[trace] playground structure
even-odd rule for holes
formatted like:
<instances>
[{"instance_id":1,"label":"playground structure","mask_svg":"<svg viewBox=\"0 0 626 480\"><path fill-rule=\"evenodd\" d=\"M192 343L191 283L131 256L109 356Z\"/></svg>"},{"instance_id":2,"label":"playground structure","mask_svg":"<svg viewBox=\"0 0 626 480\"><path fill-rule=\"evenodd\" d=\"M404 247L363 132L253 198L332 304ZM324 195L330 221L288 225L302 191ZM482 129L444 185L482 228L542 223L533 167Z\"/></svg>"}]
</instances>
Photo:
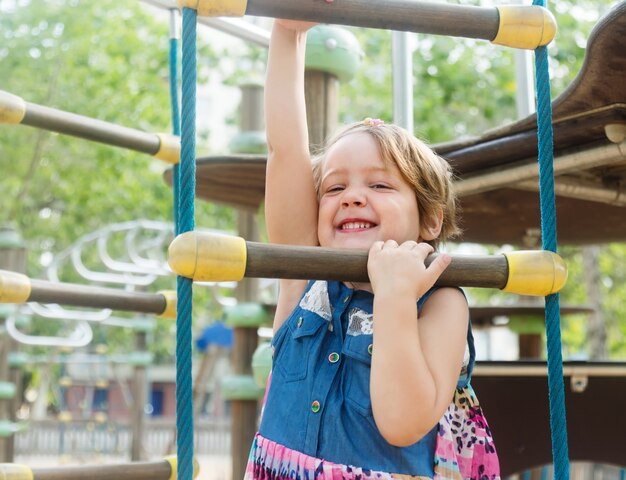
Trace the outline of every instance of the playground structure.
<instances>
[{"instance_id":1,"label":"playground structure","mask_svg":"<svg viewBox=\"0 0 626 480\"><path fill-rule=\"evenodd\" d=\"M623 147L622 149L623 143L623 139L616 143L618 146L618 151L621 150L623 156ZM43 298L50 300L58 297L55 297L56 293L52 293L51 296L45 297L39 297L40 301ZM253 406L255 409L256 407L256 402L251 399L250 398L251 406ZM619 19L624 17L622 13L622 15L619 14L620 10L618 8L618 15L615 17ZM164 300L162 296L158 299L160 303L161 306ZM149 295L151 299L151 302L156 300L155 296ZM612 138L619 138L619 130L620 132L619 128L617 128L618 134L617 133L618 136ZM533 465L537 464L535 463L529 463L525 466ZM30 300L30 297L27 297L23 300L20 301ZM152 313L160 313L162 312L154 311L149 312ZM611 373L609 376L617 375L615 373ZM97 305L94 306L100 307L104 306L99 304ZM72 133L68 131L64 132L62 133ZM232 200L228 200L230 201L226 203L232 203ZM45 478L43 477L39 477L35 476L35 478ZM485 407L490 409L491 412L491 408L489 406ZM620 222L610 222L614 224ZM88 297L89 296L86 291L86 297ZM87 306L89 305L85 305L79 304L81 306ZM25 118L29 117L27 115L23 117ZM31 291L35 291L37 290L36 288ZM298 2L294 2L294 6L296 3L300 3ZM620 38L619 34L616 38ZM136 301L138 299L134 297L133 297ZM154 307L157 310L160 308ZM444 151L442 150L440 150L440 153ZM246 235L247 238L251 238L250 237ZM618 28L622 28L623 31L623 26ZM34 298L34 300L37 300L37 298ZM546 426L547 424L547 420L545 424ZM68 478L66 475L64 478ZM271 4L271 2L267 2L270 4ZM431 32L434 33L438 33L436 32ZM362 262L362 259L359 260ZM145 153L149 153L151 152L147 152ZM446 155L444 154L444 156L448 156ZM212 178L216 178L218 177L214 177ZM524 232L525 234L528 232ZM482 387L478 387L481 388L482 391ZM545 387L543 390L545 391ZM49 478L53 478L55 477L51 477ZM497 188L497 185L496 187L493 188ZM248 368L249 370L249 367L245 367ZM502 449L502 447L499 448ZM557 102L558 104L558 99ZM61 130L56 130L59 131ZM563 221L561 224L562 225ZM36 281L35 284L37 283ZM489 285L492 286L494 285ZM144 298L144 297L140 297L143 298ZM146 298L147 300L147 297L145 297ZM529 460L530 462L530 457ZM548 459L543 459L546 460ZM520 465L523 466L525 465ZM47 478L49 477L44 477ZM155 477L150 477L153 478Z\"/></svg>"},{"instance_id":2,"label":"playground structure","mask_svg":"<svg viewBox=\"0 0 626 480\"><path fill-rule=\"evenodd\" d=\"M623 114L624 92L614 87L621 82L626 60L623 54L623 40L626 27L626 4L621 2L599 22L590 36L584 66L575 81L554 103L555 121L555 163L557 206L561 220L558 226L560 238L575 244L624 240L623 203L620 187L624 179L626 125ZM534 181L538 175L536 160L536 116L531 116L474 139L439 145L436 150L450 161L460 173L459 189L466 216L464 239L470 241L535 246L539 238L537 186ZM525 428L511 428L508 406L530 395L534 411L545 412L545 365L534 363L532 367L508 365L492 369L488 365L477 367L475 383L487 399L483 402L493 418L491 423L499 434L503 473L511 473L549 462L547 414L531 420L520 416ZM616 392L623 388L623 364L609 365L581 362L564 366L569 386L565 399L572 410L585 412L589 422L569 423L573 429L571 458L618 464L622 462L621 453L612 447L621 443L617 437L608 438L599 446L598 435L588 435L592 425L614 424L614 419L602 418L602 412L610 411L611 395L598 394L586 385L602 390L607 384ZM234 157L201 158L198 163L198 195L206 199L253 210L257 209L264 195L265 160L262 156ZM524 392L514 389L509 403L501 401L495 388L502 389L505 382L530 386ZM621 425L607 433L619 435ZM195 268L185 265L186 274L193 273Z\"/></svg>"}]
</instances>

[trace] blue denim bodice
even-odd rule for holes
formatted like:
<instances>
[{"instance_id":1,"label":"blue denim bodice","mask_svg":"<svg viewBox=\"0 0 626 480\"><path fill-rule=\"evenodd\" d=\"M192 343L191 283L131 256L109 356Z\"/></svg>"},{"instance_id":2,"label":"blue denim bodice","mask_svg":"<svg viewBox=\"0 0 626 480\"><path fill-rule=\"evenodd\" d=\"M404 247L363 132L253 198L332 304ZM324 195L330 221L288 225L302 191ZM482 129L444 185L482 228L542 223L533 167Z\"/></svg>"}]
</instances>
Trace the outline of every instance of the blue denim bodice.
<instances>
[{"instance_id":1,"label":"blue denim bodice","mask_svg":"<svg viewBox=\"0 0 626 480\"><path fill-rule=\"evenodd\" d=\"M418 442L407 447L395 447L386 442L375 425L371 405L369 386L373 339L372 326L373 295L366 291L350 289L340 282L310 282L299 304L273 337L272 345L274 350L272 376L259 431L260 435L293 450L332 462L386 472L432 477L437 425ZM474 361L473 339L470 328L468 332L468 358L459 378L459 387L465 386L469 381ZM418 309L434 290L430 290L418 303Z\"/></svg>"}]
</instances>

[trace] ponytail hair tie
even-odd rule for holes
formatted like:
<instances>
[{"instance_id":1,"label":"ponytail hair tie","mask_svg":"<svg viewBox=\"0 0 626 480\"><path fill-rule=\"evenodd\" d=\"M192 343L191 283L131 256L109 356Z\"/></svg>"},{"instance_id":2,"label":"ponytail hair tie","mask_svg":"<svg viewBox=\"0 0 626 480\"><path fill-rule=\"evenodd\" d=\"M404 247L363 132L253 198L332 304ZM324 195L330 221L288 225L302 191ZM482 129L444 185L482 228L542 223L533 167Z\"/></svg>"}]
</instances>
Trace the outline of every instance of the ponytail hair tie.
<instances>
[{"instance_id":1,"label":"ponytail hair tie","mask_svg":"<svg viewBox=\"0 0 626 480\"><path fill-rule=\"evenodd\" d=\"M368 117L364 119L363 124L370 127L376 127L384 125L384 121L380 119Z\"/></svg>"}]
</instances>

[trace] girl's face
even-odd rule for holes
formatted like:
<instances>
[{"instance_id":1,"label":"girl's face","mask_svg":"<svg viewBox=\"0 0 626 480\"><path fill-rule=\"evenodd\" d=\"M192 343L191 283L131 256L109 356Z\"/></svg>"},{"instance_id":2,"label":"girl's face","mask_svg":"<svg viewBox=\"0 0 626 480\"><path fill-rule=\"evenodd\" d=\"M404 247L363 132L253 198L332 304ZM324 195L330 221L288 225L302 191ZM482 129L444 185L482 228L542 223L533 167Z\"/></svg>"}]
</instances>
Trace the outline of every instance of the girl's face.
<instances>
[{"instance_id":1,"label":"girl's face","mask_svg":"<svg viewBox=\"0 0 626 480\"><path fill-rule=\"evenodd\" d=\"M420 222L416 197L413 189L402 177L396 165L391 163L386 166L380 156L376 141L370 135L361 132L348 135L339 140L328 150L322 169L318 224L318 234L320 245L326 247L359 249L368 250L375 241L393 239L400 244L408 240L420 241L430 239L420 237Z\"/></svg>"}]
</instances>

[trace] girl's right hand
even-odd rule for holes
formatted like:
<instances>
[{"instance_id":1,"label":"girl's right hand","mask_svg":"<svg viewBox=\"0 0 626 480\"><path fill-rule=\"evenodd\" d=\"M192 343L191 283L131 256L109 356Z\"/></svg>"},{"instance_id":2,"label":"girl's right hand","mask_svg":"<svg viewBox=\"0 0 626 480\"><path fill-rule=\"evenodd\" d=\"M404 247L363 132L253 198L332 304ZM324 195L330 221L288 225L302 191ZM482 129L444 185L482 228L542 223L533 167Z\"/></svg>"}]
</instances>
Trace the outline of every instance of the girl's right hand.
<instances>
[{"instance_id":1,"label":"girl's right hand","mask_svg":"<svg viewBox=\"0 0 626 480\"><path fill-rule=\"evenodd\" d=\"M274 24L275 26L279 26L286 30L298 32L304 32L315 26L317 22L312 22L296 20L282 19L276 18Z\"/></svg>"},{"instance_id":2,"label":"girl's right hand","mask_svg":"<svg viewBox=\"0 0 626 480\"><path fill-rule=\"evenodd\" d=\"M440 254L427 268L424 262L429 254L433 252L433 247L426 243L418 243L414 241L407 241L399 245L393 240L375 242L370 249L368 259L368 272L374 294L395 292L399 294L403 292L410 294L417 300L427 292L433 285L450 263L450 255Z\"/></svg>"}]
</instances>

